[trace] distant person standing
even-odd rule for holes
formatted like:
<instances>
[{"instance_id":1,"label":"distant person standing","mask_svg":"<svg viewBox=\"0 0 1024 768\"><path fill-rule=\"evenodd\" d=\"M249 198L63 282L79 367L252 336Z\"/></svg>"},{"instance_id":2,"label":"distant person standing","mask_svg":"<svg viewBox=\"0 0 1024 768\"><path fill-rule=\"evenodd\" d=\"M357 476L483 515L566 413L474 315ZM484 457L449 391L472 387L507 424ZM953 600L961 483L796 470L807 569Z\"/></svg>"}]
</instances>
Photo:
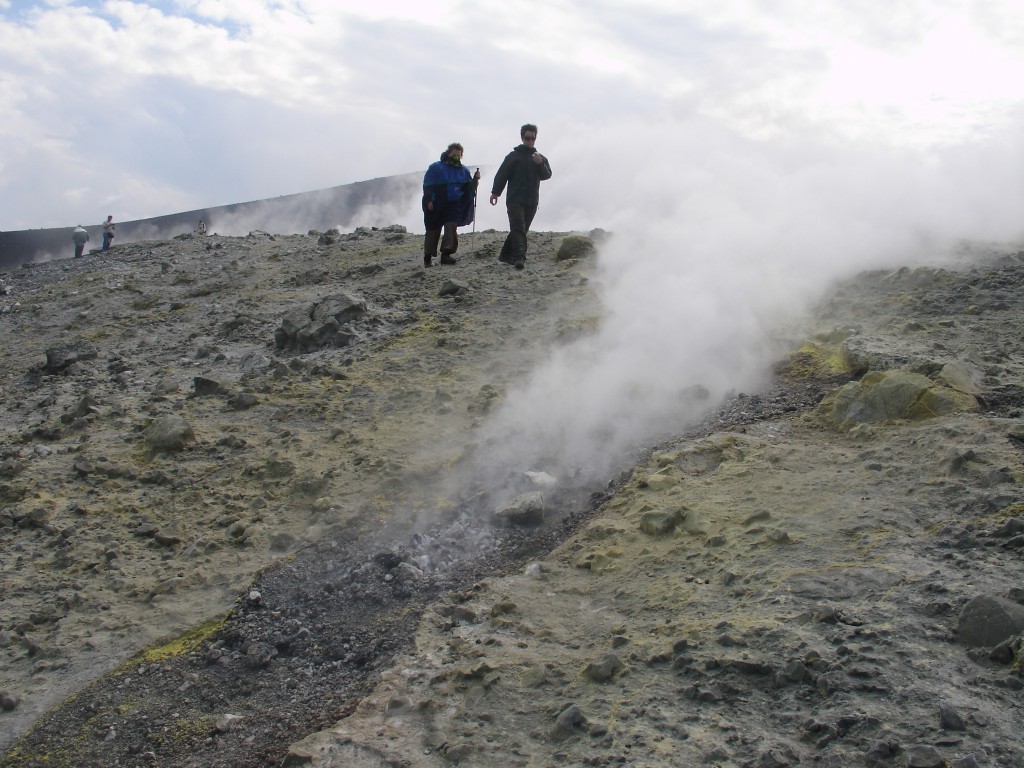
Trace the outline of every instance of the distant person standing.
<instances>
[{"instance_id":1,"label":"distant person standing","mask_svg":"<svg viewBox=\"0 0 1024 768\"><path fill-rule=\"evenodd\" d=\"M78 225L72 233L72 239L75 247L74 258L80 258L83 254L85 245L89 240L89 235L85 228L80 225Z\"/></svg>"},{"instance_id":2,"label":"distant person standing","mask_svg":"<svg viewBox=\"0 0 1024 768\"><path fill-rule=\"evenodd\" d=\"M203 236L207 235L207 226L204 220L200 219L197 226L196 231L198 235Z\"/></svg>"},{"instance_id":3,"label":"distant person standing","mask_svg":"<svg viewBox=\"0 0 1024 768\"><path fill-rule=\"evenodd\" d=\"M506 156L494 178L490 199L490 204L495 206L507 183L508 189L506 204L510 230L499 255L499 260L512 265L518 270L524 269L528 244L527 236L539 204L539 182L552 178L552 171L548 160L536 150L535 146L538 130L534 124L524 124L519 132L523 143L516 147Z\"/></svg>"},{"instance_id":4,"label":"distant person standing","mask_svg":"<svg viewBox=\"0 0 1024 768\"><path fill-rule=\"evenodd\" d=\"M103 234L102 252L103 250L105 252L109 250L110 244L115 235L116 224L113 221L112 215L108 215L107 220L102 224Z\"/></svg>"},{"instance_id":5,"label":"distant person standing","mask_svg":"<svg viewBox=\"0 0 1024 768\"><path fill-rule=\"evenodd\" d=\"M480 176L479 170L471 176L469 170L462 165L463 146L457 142L449 145L437 161L429 166L424 176L422 206L426 233L424 244L424 267L430 267L440 245L440 264L449 265L457 263L453 256L458 248L457 227L472 223L475 213L473 204Z\"/></svg>"}]
</instances>

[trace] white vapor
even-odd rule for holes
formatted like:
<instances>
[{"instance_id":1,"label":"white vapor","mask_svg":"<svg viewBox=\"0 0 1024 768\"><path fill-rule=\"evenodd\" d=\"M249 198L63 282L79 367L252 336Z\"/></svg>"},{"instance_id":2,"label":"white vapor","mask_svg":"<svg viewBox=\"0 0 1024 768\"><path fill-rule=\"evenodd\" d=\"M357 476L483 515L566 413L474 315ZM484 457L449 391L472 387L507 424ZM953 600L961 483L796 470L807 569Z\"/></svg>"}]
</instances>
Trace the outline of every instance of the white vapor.
<instances>
[{"instance_id":1,"label":"white vapor","mask_svg":"<svg viewBox=\"0 0 1024 768\"><path fill-rule=\"evenodd\" d=\"M844 141L821 126L816 134L761 140L741 137L710 121L633 126L627 133L644 152L603 155L600 167L577 173L572 182L551 180L549 193L572 197L576 206L594 212L614 235L601 252L597 278L602 285L605 314L599 332L558 350L520 386L509 392L503 406L483 429L485 450L472 472L497 484L492 467L516 471L580 472L597 478L627 462L630 453L689 427L730 392L756 390L783 349L776 336L782 327L799 316L833 281L865 269L950 261L958 239L1021 240L1024 233L1018 202L1024 198L1023 152L1011 129L980 146L964 145L926 151ZM578 155L608 144L611 138L595 131L571 149ZM568 159L554 152L554 168Z\"/></svg>"}]
</instances>

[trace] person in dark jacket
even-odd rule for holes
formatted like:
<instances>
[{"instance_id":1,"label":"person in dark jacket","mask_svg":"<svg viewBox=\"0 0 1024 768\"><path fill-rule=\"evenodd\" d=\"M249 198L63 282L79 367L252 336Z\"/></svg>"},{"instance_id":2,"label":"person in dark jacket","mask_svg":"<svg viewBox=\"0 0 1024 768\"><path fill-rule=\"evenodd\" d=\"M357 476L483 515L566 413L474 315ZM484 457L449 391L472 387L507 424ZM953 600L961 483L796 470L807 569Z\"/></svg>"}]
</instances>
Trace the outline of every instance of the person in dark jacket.
<instances>
[{"instance_id":1,"label":"person in dark jacket","mask_svg":"<svg viewBox=\"0 0 1024 768\"><path fill-rule=\"evenodd\" d=\"M527 235L539 204L539 187L541 181L551 178L552 172L547 158L537 152L534 143L537 137L537 126L530 124L521 126L520 135L523 143L516 147L506 156L494 178L490 199L491 204L495 206L507 183L508 190L506 202L510 230L499 256L500 261L514 265L519 270L524 268L528 244Z\"/></svg>"},{"instance_id":2,"label":"person in dark jacket","mask_svg":"<svg viewBox=\"0 0 1024 768\"><path fill-rule=\"evenodd\" d=\"M463 166L461 160L464 150L460 143L451 143L438 160L429 166L424 177L422 206L426 233L424 244L424 267L430 267L440 245L441 254L440 263L445 265L457 263L453 256L458 248L457 227L472 223L475 215L474 204L477 186L480 178L479 170L471 177L469 170Z\"/></svg>"},{"instance_id":3,"label":"person in dark jacket","mask_svg":"<svg viewBox=\"0 0 1024 768\"><path fill-rule=\"evenodd\" d=\"M80 258L83 254L85 245L90 239L87 230L79 224L73 231L72 238L74 245L74 258Z\"/></svg>"}]
</instances>

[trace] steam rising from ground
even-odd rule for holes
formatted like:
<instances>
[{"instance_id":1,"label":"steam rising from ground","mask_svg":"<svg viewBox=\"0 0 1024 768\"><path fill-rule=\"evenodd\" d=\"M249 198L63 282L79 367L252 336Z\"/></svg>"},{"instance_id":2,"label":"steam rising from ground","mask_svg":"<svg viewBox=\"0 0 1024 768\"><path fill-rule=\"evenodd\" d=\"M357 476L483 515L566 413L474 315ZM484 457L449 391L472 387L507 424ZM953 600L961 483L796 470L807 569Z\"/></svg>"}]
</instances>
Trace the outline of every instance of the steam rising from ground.
<instances>
[{"instance_id":1,"label":"steam rising from ground","mask_svg":"<svg viewBox=\"0 0 1024 768\"><path fill-rule=\"evenodd\" d=\"M1024 179L1008 169L1021 168L1022 152L1006 137L978 147L962 146L929 153L857 145L828 135L764 141L740 138L712 124L616 127L615 135L633 137L627 142L597 135L550 152L556 176L542 187L541 229L558 229L562 210L586 211L592 224L611 230L613 237L600 253L599 279L606 310L597 334L553 351L549 359L511 393L484 429L483 449L471 473L484 485L501 486L501 472L535 470L600 478L628 461L630 452L689 427L729 393L757 388L788 341L778 335L836 280L865 269L952 261L958 238L1001 240L1024 237L1017 201L1024 199Z\"/></svg>"},{"instance_id":2,"label":"steam rising from ground","mask_svg":"<svg viewBox=\"0 0 1024 768\"><path fill-rule=\"evenodd\" d=\"M406 177L392 177L382 184L378 193L367 190L374 182L328 189L250 204L242 210L220 215L209 223L210 231L229 236L243 236L252 231L259 230L277 234L303 234L312 229L325 230L333 227L343 231L350 231L358 227L370 227L401 223L408 227L417 219L422 219L422 214L418 214L421 184L418 178L414 175ZM415 203L416 213L411 212Z\"/></svg>"}]
</instances>

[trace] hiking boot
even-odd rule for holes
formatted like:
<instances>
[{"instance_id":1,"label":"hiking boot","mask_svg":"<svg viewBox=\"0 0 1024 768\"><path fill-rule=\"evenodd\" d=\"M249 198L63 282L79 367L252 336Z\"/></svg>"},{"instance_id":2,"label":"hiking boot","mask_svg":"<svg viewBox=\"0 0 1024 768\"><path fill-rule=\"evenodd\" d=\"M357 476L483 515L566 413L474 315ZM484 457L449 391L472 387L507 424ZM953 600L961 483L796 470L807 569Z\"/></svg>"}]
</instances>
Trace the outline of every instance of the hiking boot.
<instances>
[{"instance_id":1,"label":"hiking boot","mask_svg":"<svg viewBox=\"0 0 1024 768\"><path fill-rule=\"evenodd\" d=\"M432 257L428 255L427 255L425 256L424 257L424 267L431 267L432 265Z\"/></svg>"},{"instance_id":2,"label":"hiking boot","mask_svg":"<svg viewBox=\"0 0 1024 768\"><path fill-rule=\"evenodd\" d=\"M525 267L525 261L523 260L519 260L514 263L515 270L523 270Z\"/></svg>"},{"instance_id":3,"label":"hiking boot","mask_svg":"<svg viewBox=\"0 0 1024 768\"><path fill-rule=\"evenodd\" d=\"M511 265L514 263L512 259L504 254L500 254L498 258L499 262L505 263Z\"/></svg>"},{"instance_id":4,"label":"hiking boot","mask_svg":"<svg viewBox=\"0 0 1024 768\"><path fill-rule=\"evenodd\" d=\"M453 265L457 263L455 258L452 257L450 253L442 252L440 259L440 264L445 265Z\"/></svg>"}]
</instances>

